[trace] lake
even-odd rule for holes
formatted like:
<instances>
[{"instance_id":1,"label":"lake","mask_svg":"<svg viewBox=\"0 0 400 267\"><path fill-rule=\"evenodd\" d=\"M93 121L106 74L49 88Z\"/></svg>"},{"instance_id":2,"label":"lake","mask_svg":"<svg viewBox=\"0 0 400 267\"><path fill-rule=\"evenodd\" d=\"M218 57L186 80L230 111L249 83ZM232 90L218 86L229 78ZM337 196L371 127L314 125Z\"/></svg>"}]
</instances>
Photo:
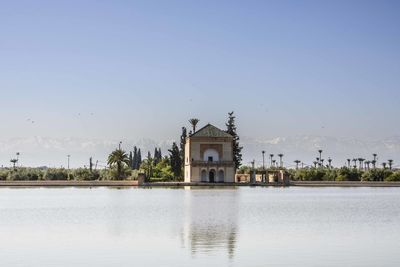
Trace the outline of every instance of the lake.
<instances>
[{"instance_id":1,"label":"lake","mask_svg":"<svg viewBox=\"0 0 400 267\"><path fill-rule=\"evenodd\" d=\"M219 188L131 188L127 189L99 188L0 188L0 266L86 266L247 266L400 266L400 188L357 188L257 187Z\"/></svg>"}]
</instances>

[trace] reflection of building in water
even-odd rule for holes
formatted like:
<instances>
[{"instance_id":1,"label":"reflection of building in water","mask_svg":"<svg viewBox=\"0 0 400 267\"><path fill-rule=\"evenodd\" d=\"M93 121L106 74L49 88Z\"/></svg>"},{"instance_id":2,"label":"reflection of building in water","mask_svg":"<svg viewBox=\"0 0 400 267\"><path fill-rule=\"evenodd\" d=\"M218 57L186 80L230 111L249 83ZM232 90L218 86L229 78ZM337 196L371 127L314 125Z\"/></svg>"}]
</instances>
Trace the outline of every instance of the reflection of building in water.
<instances>
[{"instance_id":1,"label":"reflection of building in water","mask_svg":"<svg viewBox=\"0 0 400 267\"><path fill-rule=\"evenodd\" d=\"M185 202L184 225L182 233L185 246L190 247L192 254L201 253L206 253L211 254L226 251L230 257L233 257L235 250L236 240L238 232L237 221L237 213L236 200L238 196L238 190L232 189L190 189L185 192Z\"/></svg>"}]
</instances>

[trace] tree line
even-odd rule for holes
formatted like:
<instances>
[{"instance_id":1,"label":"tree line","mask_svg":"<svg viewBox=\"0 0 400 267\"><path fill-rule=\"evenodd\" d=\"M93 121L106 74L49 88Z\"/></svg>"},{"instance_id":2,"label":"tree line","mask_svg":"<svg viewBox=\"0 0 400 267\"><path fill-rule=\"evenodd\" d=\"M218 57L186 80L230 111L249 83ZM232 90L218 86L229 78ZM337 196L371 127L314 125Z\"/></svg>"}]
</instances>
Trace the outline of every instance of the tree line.
<instances>
[{"instance_id":1,"label":"tree line","mask_svg":"<svg viewBox=\"0 0 400 267\"><path fill-rule=\"evenodd\" d=\"M16 168L15 164L18 160L16 159L12 168L4 168L0 170L0 180L115 180L136 179L139 173L144 173L149 181L183 181L184 159L186 138L195 133L199 122L198 118L193 118L189 120L192 129L188 132L187 127L182 127L179 142L173 142L166 155L162 154L161 148L155 147L153 154L148 150L147 156L143 158L142 153L142 149L134 145L133 150L128 152L121 148L121 142L118 148L111 152L107 159L107 168L99 170L93 167L92 158L90 158L89 168L80 168L71 170L62 168ZM226 124L226 132L230 134L234 137L233 145L234 153L234 159L237 169L241 164L242 160L242 156L241 152L242 148L239 144L239 138L236 129L234 112L228 113L228 120Z\"/></svg>"}]
</instances>

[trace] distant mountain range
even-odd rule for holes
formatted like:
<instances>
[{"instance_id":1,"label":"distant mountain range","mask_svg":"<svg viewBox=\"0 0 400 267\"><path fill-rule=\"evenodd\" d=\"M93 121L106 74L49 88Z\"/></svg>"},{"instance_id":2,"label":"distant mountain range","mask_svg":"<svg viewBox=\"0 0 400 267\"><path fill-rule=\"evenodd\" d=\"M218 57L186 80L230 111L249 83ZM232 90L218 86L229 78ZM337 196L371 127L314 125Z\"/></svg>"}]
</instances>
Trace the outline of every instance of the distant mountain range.
<instances>
[{"instance_id":1,"label":"distant mountain range","mask_svg":"<svg viewBox=\"0 0 400 267\"><path fill-rule=\"evenodd\" d=\"M263 140L248 138L242 138L244 159L248 161L255 159L258 164L262 164L261 150L265 150L267 154L275 154L275 159L277 159L276 154L281 153L285 155L283 159L286 165L294 165L293 161L297 159L302 161L306 164L311 164L319 156L317 150L323 149L322 157L326 159L331 156L334 166L340 166L345 164L348 158L352 159L361 157L367 159L372 159L372 154L377 153L380 162L390 159L394 160L396 166L400 161L400 136L395 136L379 140L372 141L362 140L355 138L342 138L323 136L310 136L304 135L300 136L279 137L271 139Z\"/></svg>"},{"instance_id":2,"label":"distant mountain range","mask_svg":"<svg viewBox=\"0 0 400 267\"><path fill-rule=\"evenodd\" d=\"M279 159L276 155L280 153L284 154L283 160L286 166L294 166L293 160L300 159L307 165L312 163L318 155L317 150L322 149L324 158L332 157L334 166L340 166L345 164L347 158L362 158L371 159L373 153L377 153L379 162L394 159L394 165L398 166L400 162L400 136L389 137L381 140L370 141L353 138L342 138L323 136L305 136L298 136L278 137L270 139L256 139L242 136L241 143L243 147L243 163L248 164L255 158L257 166L262 164L262 150L266 150L265 163L269 164L269 154L275 154L274 158ZM10 166L10 159L15 156L15 152L20 152L20 164L24 166L45 166L58 167L67 165L67 155L71 155L70 166L75 167L87 165L92 155L94 162L98 161L98 166L103 167L106 163L107 154L118 146L119 140L104 140L84 138L63 138L32 137L28 138L17 138L6 140L0 140L0 165ZM134 145L142 149L142 158L147 156L148 151L153 152L155 147L160 147L165 155L174 140L157 141L149 139L141 139L139 140L123 140L122 147L126 150L132 150Z\"/></svg>"}]
</instances>

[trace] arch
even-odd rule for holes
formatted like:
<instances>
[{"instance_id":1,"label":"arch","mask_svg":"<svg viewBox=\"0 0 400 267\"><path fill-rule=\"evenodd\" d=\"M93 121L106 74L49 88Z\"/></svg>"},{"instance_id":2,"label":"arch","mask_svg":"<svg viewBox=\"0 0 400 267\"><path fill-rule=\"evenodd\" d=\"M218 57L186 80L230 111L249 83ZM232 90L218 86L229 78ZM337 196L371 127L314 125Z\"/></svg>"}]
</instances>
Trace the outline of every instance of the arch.
<instances>
[{"instance_id":1,"label":"arch","mask_svg":"<svg viewBox=\"0 0 400 267\"><path fill-rule=\"evenodd\" d=\"M205 150L203 156L203 160L207 162L212 161L219 161L219 154L217 150L210 148Z\"/></svg>"},{"instance_id":2,"label":"arch","mask_svg":"<svg viewBox=\"0 0 400 267\"><path fill-rule=\"evenodd\" d=\"M216 180L215 169L214 171L213 169L209 171L209 181L210 183L214 183Z\"/></svg>"},{"instance_id":3,"label":"arch","mask_svg":"<svg viewBox=\"0 0 400 267\"><path fill-rule=\"evenodd\" d=\"M207 182L207 171L203 169L201 172L201 182Z\"/></svg>"},{"instance_id":4,"label":"arch","mask_svg":"<svg viewBox=\"0 0 400 267\"><path fill-rule=\"evenodd\" d=\"M224 182L224 171L223 170L219 170L218 173L218 182Z\"/></svg>"}]
</instances>

